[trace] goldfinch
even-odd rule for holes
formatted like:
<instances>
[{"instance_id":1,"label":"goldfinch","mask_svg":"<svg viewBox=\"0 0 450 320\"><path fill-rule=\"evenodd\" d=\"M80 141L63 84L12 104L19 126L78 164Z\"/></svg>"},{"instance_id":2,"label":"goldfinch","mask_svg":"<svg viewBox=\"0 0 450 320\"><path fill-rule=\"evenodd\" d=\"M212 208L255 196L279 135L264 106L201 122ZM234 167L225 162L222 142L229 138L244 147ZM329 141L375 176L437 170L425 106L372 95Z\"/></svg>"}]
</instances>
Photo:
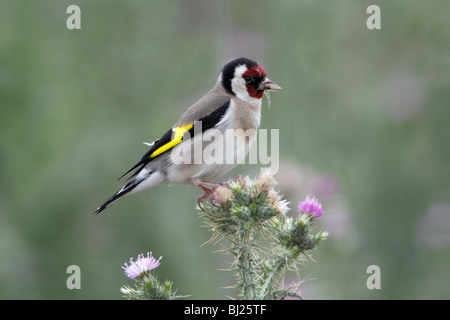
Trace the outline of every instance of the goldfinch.
<instances>
[{"instance_id":1,"label":"goldfinch","mask_svg":"<svg viewBox=\"0 0 450 320\"><path fill-rule=\"evenodd\" d=\"M119 179L134 171L122 188L101 205L94 213L98 214L110 205L123 197L164 183L169 184L184 184L195 185L201 188L204 192L198 199L199 206L205 198L209 196L217 184L210 181L224 175L245 158L252 143L256 137L256 131L259 127L261 115L261 100L266 90L282 88L267 78L264 68L254 61L246 58L238 58L226 64L223 68L214 87L187 110L173 127L169 130L159 139L150 144L150 148L132 168L122 175ZM236 140L241 139L242 144L235 145ZM207 152L210 157L206 158Z\"/></svg>"}]
</instances>

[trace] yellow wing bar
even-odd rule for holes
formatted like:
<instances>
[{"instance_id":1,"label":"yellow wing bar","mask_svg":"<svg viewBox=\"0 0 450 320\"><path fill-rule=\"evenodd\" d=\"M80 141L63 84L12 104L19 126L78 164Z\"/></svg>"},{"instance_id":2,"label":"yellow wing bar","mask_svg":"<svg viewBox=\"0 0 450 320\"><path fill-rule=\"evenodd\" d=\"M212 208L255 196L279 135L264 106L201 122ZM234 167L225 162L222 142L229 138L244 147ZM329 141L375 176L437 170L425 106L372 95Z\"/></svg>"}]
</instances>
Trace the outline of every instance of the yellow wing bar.
<instances>
[{"instance_id":1,"label":"yellow wing bar","mask_svg":"<svg viewBox=\"0 0 450 320\"><path fill-rule=\"evenodd\" d=\"M192 123L185 126L180 127L176 127L172 129L173 133L173 136L171 140L157 149L151 154L150 158L153 158L163 153L172 148L176 145L180 143L183 139L184 133L188 131L193 127Z\"/></svg>"}]
</instances>

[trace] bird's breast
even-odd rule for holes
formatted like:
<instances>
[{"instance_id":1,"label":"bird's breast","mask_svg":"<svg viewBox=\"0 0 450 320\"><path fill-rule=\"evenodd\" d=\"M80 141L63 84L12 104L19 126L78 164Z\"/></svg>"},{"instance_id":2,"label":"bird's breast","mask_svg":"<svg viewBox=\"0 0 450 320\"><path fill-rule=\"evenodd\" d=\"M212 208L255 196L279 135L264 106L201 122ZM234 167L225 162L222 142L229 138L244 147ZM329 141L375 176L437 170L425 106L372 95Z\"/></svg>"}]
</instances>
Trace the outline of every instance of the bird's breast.
<instances>
[{"instance_id":1,"label":"bird's breast","mask_svg":"<svg viewBox=\"0 0 450 320\"><path fill-rule=\"evenodd\" d=\"M243 129L241 130L255 129L255 130L259 128L261 116L261 99L258 104L251 104L235 98L230 101L230 106L228 111L218 125L218 127L223 126L229 129Z\"/></svg>"}]
</instances>

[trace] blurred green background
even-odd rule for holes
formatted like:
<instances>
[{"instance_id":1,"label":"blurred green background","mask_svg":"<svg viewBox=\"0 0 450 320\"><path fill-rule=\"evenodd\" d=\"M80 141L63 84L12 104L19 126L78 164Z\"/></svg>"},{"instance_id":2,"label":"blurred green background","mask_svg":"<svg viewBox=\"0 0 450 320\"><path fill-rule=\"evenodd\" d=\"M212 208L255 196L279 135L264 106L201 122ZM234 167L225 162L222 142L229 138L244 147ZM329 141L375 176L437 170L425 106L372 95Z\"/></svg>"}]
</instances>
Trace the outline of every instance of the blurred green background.
<instances>
[{"instance_id":1,"label":"blurred green background","mask_svg":"<svg viewBox=\"0 0 450 320\"><path fill-rule=\"evenodd\" d=\"M226 299L237 292L223 288L233 284L233 274L224 270L231 258L213 251L221 248L204 243L211 234L203 227L194 207L201 189L185 186L161 186L123 199L97 217L91 213L119 187L115 179L134 164L147 149L141 142L154 140L172 126L185 109L213 86L224 63L242 55L262 63L269 76L284 89L271 95L270 109L264 97L261 128L280 129L280 169L276 177L293 210L308 193L318 197L326 211L319 221L319 229L330 231L329 239L321 244L300 270L301 292L306 299L450 299L450 238L450 72L450 1L210 1L190 0L166 1L70 0L36 1L0 0L0 299L121 299L120 286L133 283L124 276L121 264L150 250L156 257L164 256L157 273L161 279L171 279L180 294L190 294L192 299ZM81 267L81 290L66 289L66 267L75 264ZM381 30L368 30L366 8L375 2L381 9ZM66 8L73 3L81 7L81 30L68 30ZM378 265L381 270L381 290L367 290L367 266ZM260 165L241 165L225 178L241 173L257 176ZM295 279L295 274L288 274L287 283Z\"/></svg>"}]
</instances>

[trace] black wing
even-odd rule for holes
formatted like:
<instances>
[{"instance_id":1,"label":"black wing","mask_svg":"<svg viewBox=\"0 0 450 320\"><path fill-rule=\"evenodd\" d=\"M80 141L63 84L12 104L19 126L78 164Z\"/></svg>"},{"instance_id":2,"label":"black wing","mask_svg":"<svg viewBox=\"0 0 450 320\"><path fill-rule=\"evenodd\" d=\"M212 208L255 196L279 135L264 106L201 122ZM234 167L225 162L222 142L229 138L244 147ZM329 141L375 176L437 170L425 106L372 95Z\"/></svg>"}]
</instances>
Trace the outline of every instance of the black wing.
<instances>
[{"instance_id":1,"label":"black wing","mask_svg":"<svg viewBox=\"0 0 450 320\"><path fill-rule=\"evenodd\" d=\"M218 124L227 111L230 105L230 101L228 101L219 108L191 124L188 124L183 127L170 128L160 139L155 141L151 147L134 166L117 179L119 180L135 169L138 168L127 180L128 180L135 176L150 162L154 159L172 149L176 145L182 141L184 137L177 137L176 132L180 129L184 132L189 132L191 138L196 132L195 127L196 123L200 122L202 126L202 132L212 128ZM175 141L173 138L179 138Z\"/></svg>"}]
</instances>

